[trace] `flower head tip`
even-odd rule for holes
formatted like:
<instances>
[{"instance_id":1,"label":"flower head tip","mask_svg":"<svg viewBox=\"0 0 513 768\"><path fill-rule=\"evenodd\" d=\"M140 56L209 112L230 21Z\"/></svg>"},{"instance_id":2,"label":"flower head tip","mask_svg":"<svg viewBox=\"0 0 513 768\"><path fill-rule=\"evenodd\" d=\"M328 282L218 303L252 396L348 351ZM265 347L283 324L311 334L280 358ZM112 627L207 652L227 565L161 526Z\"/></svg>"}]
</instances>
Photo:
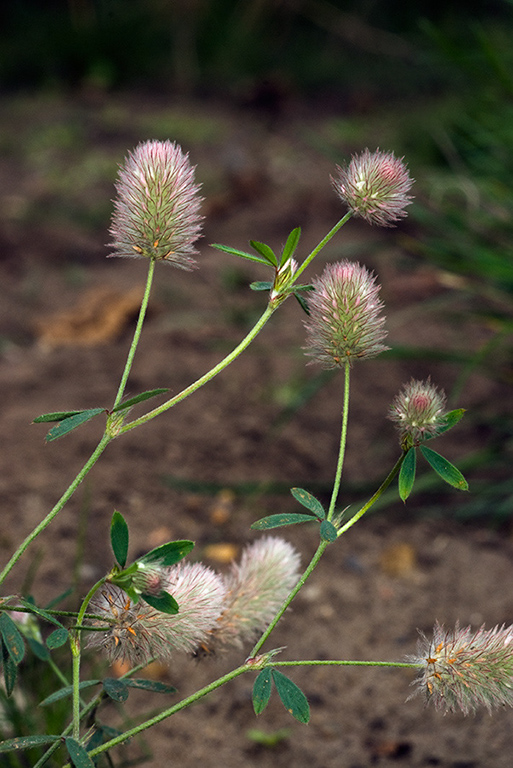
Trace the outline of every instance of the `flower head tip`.
<instances>
[{"instance_id":1,"label":"flower head tip","mask_svg":"<svg viewBox=\"0 0 513 768\"><path fill-rule=\"evenodd\" d=\"M307 334L307 354L311 356L326 368L341 367L357 358L372 358L388 348L382 343L387 334L384 328L385 317L382 313L383 304L379 298L380 288L372 274L364 267L356 263L345 260L327 266L321 276L313 281L313 290L308 294L307 301L309 312L309 318L305 323Z\"/></svg>"},{"instance_id":2,"label":"flower head tip","mask_svg":"<svg viewBox=\"0 0 513 768\"><path fill-rule=\"evenodd\" d=\"M423 440L434 435L444 422L446 398L444 391L439 389L431 383L430 379L423 381L412 379L395 398L390 406L389 417L395 423L399 430L401 438L401 443L414 445L418 445Z\"/></svg>"},{"instance_id":3,"label":"flower head tip","mask_svg":"<svg viewBox=\"0 0 513 768\"><path fill-rule=\"evenodd\" d=\"M457 624L454 632L448 631L441 625L436 623L431 640L422 635L416 655L408 658L409 662L418 663L420 667L419 675L414 683L419 691L439 709L448 712L460 710L465 714L471 714L483 705L490 713L495 706L513 706L513 627L497 626L489 631L482 627L474 633L470 627L462 628Z\"/></svg>"},{"instance_id":4,"label":"flower head tip","mask_svg":"<svg viewBox=\"0 0 513 768\"><path fill-rule=\"evenodd\" d=\"M352 212L355 215L365 219L368 223L383 226L392 226L394 222L406 215L405 209L412 199L408 194L413 182L402 159L396 158L392 152L383 152L379 150L371 153L367 148L362 154L353 156L349 164L343 167L337 167L337 176L332 180L335 191Z\"/></svg>"},{"instance_id":5,"label":"flower head tip","mask_svg":"<svg viewBox=\"0 0 513 768\"><path fill-rule=\"evenodd\" d=\"M194 244L200 235L201 224L199 187L194 180L194 169L180 146L169 141L147 141L138 145L134 151L129 153L120 169L116 188L117 192L110 232L113 239L111 256L134 257L145 257L170 263L177 267L188 270L194 268L196 263L192 255L196 253Z\"/></svg>"}]
</instances>

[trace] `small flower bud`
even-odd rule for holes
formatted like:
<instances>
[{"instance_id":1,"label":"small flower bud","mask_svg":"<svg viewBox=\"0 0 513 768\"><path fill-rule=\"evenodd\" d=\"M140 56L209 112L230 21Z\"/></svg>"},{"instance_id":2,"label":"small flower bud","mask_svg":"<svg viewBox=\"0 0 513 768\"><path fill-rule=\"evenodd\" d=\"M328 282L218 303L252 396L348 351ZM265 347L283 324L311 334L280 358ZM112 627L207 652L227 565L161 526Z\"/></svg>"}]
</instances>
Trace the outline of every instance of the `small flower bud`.
<instances>
[{"instance_id":1,"label":"small flower bud","mask_svg":"<svg viewBox=\"0 0 513 768\"><path fill-rule=\"evenodd\" d=\"M289 285L298 267L297 261L292 258L290 258L276 270L275 279L269 297L271 302L279 298L284 299L288 295L282 291Z\"/></svg>"},{"instance_id":2,"label":"small flower bud","mask_svg":"<svg viewBox=\"0 0 513 768\"><path fill-rule=\"evenodd\" d=\"M357 358L372 358L388 348L381 343L387 335L383 327L386 318L382 315L383 304L378 297L380 288L372 274L359 264L345 260L326 266L322 275L313 281L314 290L307 295L307 303L310 314L305 326L307 333L307 353L326 368L341 367Z\"/></svg>"},{"instance_id":3,"label":"small flower bud","mask_svg":"<svg viewBox=\"0 0 513 768\"><path fill-rule=\"evenodd\" d=\"M427 438L435 434L444 422L443 418L445 411L446 397L444 392L432 384L430 380L422 381L412 379L395 398L390 407L389 418L396 423L401 435L401 443L408 447L418 444Z\"/></svg>"},{"instance_id":4,"label":"small flower bud","mask_svg":"<svg viewBox=\"0 0 513 768\"><path fill-rule=\"evenodd\" d=\"M167 583L168 573L168 568L161 566L157 563L150 563L142 561L137 561L137 572L132 576L132 587L136 593L157 596L163 591L168 591Z\"/></svg>"},{"instance_id":5,"label":"small flower bud","mask_svg":"<svg viewBox=\"0 0 513 768\"><path fill-rule=\"evenodd\" d=\"M403 161L390 152L377 151L372 154L367 148L362 154L353 156L348 166L342 167L337 166L338 174L332 181L336 192L353 214L365 219L368 223L383 226L393 226L393 222L405 216L405 207L410 204L412 198L408 194L413 182Z\"/></svg>"},{"instance_id":6,"label":"small flower bud","mask_svg":"<svg viewBox=\"0 0 513 768\"><path fill-rule=\"evenodd\" d=\"M486 631L483 626L476 632L472 632L471 627L461 628L458 624L453 632L446 631L438 622L434 627L433 638L429 641L423 634L416 655L408 657L408 661L422 665L419 674L414 683L419 691L440 710L453 712L459 709L466 715L474 712L483 705L490 713L495 706L513 706L513 627L500 626Z\"/></svg>"},{"instance_id":7,"label":"small flower bud","mask_svg":"<svg viewBox=\"0 0 513 768\"><path fill-rule=\"evenodd\" d=\"M116 187L117 191L110 233L113 238L111 245L115 250L110 256L133 257L143 257L171 263L175 266L187 270L194 268L196 263L192 256L196 251L193 245L200 235L201 225L199 187L194 181L194 168L190 165L188 157L177 144L166 141L148 141L138 145L134 151L129 153L120 171Z\"/></svg>"},{"instance_id":8,"label":"small flower bud","mask_svg":"<svg viewBox=\"0 0 513 768\"><path fill-rule=\"evenodd\" d=\"M193 652L205 640L221 615L226 591L222 578L211 569L200 563L181 563L167 569L167 578L162 584L163 589L171 594L177 601L179 608L178 614L167 614L152 608L142 599L135 605L123 590L112 584L105 584L95 595L89 605L89 612L105 617L104 621L91 619L90 626L106 630L92 632L87 647L102 647L112 660L125 660L132 665L149 662L153 657L166 662L175 651Z\"/></svg>"},{"instance_id":9,"label":"small flower bud","mask_svg":"<svg viewBox=\"0 0 513 768\"><path fill-rule=\"evenodd\" d=\"M224 611L218 622L212 637L214 648L216 643L240 647L244 642L252 640L265 629L299 578L299 554L289 543L279 537L266 537L249 546L243 551L240 563L232 566L231 571L225 578L227 593Z\"/></svg>"}]
</instances>

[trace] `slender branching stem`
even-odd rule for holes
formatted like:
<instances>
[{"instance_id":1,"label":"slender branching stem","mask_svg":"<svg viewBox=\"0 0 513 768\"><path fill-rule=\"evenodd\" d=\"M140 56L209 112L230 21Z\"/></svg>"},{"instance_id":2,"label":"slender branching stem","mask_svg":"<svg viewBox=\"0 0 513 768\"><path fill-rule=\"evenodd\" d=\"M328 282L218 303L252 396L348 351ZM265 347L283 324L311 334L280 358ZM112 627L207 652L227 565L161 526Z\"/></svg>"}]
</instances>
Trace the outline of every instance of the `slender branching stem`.
<instances>
[{"instance_id":1,"label":"slender branching stem","mask_svg":"<svg viewBox=\"0 0 513 768\"><path fill-rule=\"evenodd\" d=\"M360 519L373 505L380 497L390 485L392 481L398 473L405 457L406 453L403 453L398 460L390 472L374 494L345 524L338 529L338 536L340 536Z\"/></svg>"},{"instance_id":2,"label":"slender branching stem","mask_svg":"<svg viewBox=\"0 0 513 768\"><path fill-rule=\"evenodd\" d=\"M250 344L268 321L275 310L276 307L269 304L257 322L237 347L213 368L193 383L176 395L161 405L137 419L124 425L118 432L122 434L146 423L157 416L166 411L192 394L204 385L210 381L236 359Z\"/></svg>"},{"instance_id":3,"label":"slender branching stem","mask_svg":"<svg viewBox=\"0 0 513 768\"><path fill-rule=\"evenodd\" d=\"M299 266L294 275L294 282L298 278L316 256L327 244L339 230L352 216L352 212L348 211L335 225L304 260L302 264Z\"/></svg>"},{"instance_id":4,"label":"slender branching stem","mask_svg":"<svg viewBox=\"0 0 513 768\"><path fill-rule=\"evenodd\" d=\"M345 365L344 392L342 415L342 424L339 451L336 472L327 518L330 522L335 510L335 506L339 491L345 454L345 450L347 441L347 432L349 405L350 379L350 363L348 360Z\"/></svg>"},{"instance_id":5,"label":"slender branching stem","mask_svg":"<svg viewBox=\"0 0 513 768\"><path fill-rule=\"evenodd\" d=\"M135 354L140 338L150 296L154 273L156 263L154 259L150 259L145 289L139 312L138 319L131 346L130 348L113 407L117 406L121 403L132 366Z\"/></svg>"},{"instance_id":6,"label":"slender branching stem","mask_svg":"<svg viewBox=\"0 0 513 768\"><path fill-rule=\"evenodd\" d=\"M97 447L73 481L52 509L47 515L31 532L20 545L16 550L6 565L0 573L0 584L2 584L14 566L18 561L28 547L42 531L46 529L71 497L77 488L104 451L111 439L110 435L104 434Z\"/></svg>"},{"instance_id":7,"label":"slender branching stem","mask_svg":"<svg viewBox=\"0 0 513 768\"><path fill-rule=\"evenodd\" d=\"M147 729L161 722L169 717L193 704L210 693L251 669L251 665L246 663L238 667L197 691L171 707L120 735L106 742L102 745L92 750L87 754L91 757L111 749Z\"/></svg>"}]
</instances>

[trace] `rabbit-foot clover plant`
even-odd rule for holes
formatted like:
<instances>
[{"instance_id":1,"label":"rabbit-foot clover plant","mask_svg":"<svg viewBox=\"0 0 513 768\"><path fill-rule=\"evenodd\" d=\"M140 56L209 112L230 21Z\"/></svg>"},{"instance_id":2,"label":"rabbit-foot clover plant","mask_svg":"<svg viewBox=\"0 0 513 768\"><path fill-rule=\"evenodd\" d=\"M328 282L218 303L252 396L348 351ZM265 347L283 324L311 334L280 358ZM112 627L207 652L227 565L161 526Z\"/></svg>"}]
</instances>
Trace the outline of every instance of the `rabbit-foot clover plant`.
<instances>
[{"instance_id":1,"label":"rabbit-foot clover plant","mask_svg":"<svg viewBox=\"0 0 513 768\"><path fill-rule=\"evenodd\" d=\"M77 767L90 766L117 745L169 717L242 674L257 673L252 693L255 713L264 711L274 687L287 710L300 722L309 722L309 704L303 692L281 669L288 666L333 665L408 667L417 670L416 686L437 708L472 712L480 706L513 705L513 627L474 632L457 626L453 634L436 624L432 640L422 637L417 654L402 661L278 660L281 649L262 650L265 643L326 550L365 514L397 477L400 498L408 500L415 480L417 450L441 478L460 491L468 487L458 468L425 444L455 426L464 414L462 409L445 412L445 394L429 381L410 381L394 399L388 415L399 429L399 457L373 495L352 515L337 508L346 443L351 369L356 360L377 357L385 348L384 308L375 277L362 265L345 260L329 265L310 285L297 282L306 268L353 215L386 228L404 216L412 181L404 162L390 153L366 150L337 171L332 185L348 210L308 256L299 257L300 228L291 231L280 254L261 241L251 240L252 253L217 244L213 247L271 269L270 279L251 284L251 289L269 293L262 315L245 337L223 360L179 393L130 421L131 407L167 393L165 386L125 399L125 390L144 320L157 262L189 270L196 266L193 256L201 230L201 198L188 157L176 143L152 141L139 144L120 168L111 230L113 255L147 259L148 275L135 333L112 405L81 410L46 413L33 421L54 423L47 435L48 442L62 437L90 419L104 417L105 429L95 450L56 504L18 547L0 573L2 584L33 541L50 525L111 441L166 412L218 375L246 349L282 303L292 294L305 311L306 351L312 362L343 371L341 436L331 498L327 508L305 488L290 489L299 511L271 515L255 522L251 528L260 531L306 522L318 524L316 550L301 573L298 553L283 538L265 537L248 546L226 574L219 574L201 563L183 561L195 544L191 541L168 542L128 564L129 526L120 511L113 512L110 534L115 564L87 593L76 612L39 607L28 594L5 595L0 604L0 634L5 693L15 697L27 650L54 670L62 686L40 704L48 706L70 698L68 722L56 733L16 734L0 744L0 752L39 748L38 767L47 764L58 749ZM100 720L103 700L125 701L132 686L170 694L172 687L136 676L153 658L165 663L177 653L238 652L245 647L243 662L201 689L132 728L107 729ZM104 651L111 660L122 660L128 669L120 678L82 679L81 660L85 648ZM72 662L70 680L56 665L50 652L69 643ZM42 624L52 627L50 634L40 632Z\"/></svg>"}]
</instances>

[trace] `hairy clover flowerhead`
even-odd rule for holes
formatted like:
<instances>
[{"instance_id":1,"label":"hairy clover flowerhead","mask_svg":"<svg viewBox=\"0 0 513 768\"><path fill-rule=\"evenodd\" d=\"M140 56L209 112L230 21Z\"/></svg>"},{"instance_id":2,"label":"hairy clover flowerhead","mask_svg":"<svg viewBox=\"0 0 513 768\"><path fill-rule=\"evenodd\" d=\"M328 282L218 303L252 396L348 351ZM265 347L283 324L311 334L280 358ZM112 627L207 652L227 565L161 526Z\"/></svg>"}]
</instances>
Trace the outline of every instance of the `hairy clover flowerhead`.
<instances>
[{"instance_id":1,"label":"hairy clover flowerhead","mask_svg":"<svg viewBox=\"0 0 513 768\"><path fill-rule=\"evenodd\" d=\"M345 260L326 266L322 275L313 281L313 289L308 295L307 300L309 316L305 323L307 334L307 353L326 368L341 367L355 359L372 358L388 348L382 343L386 335L384 325L383 304L379 298L380 288L372 274L360 264Z\"/></svg>"},{"instance_id":2,"label":"hairy clover flowerhead","mask_svg":"<svg viewBox=\"0 0 513 768\"><path fill-rule=\"evenodd\" d=\"M483 627L476 631L456 625L454 632L446 631L444 627L437 623L434 628L432 640L422 635L416 654L407 659L420 665L420 671L414 683L417 687L417 691L423 693L428 702L432 702L437 709L449 712L460 710L466 715L484 706L490 713L495 706L513 706L513 626L500 626L487 630Z\"/></svg>"},{"instance_id":3,"label":"hairy clover flowerhead","mask_svg":"<svg viewBox=\"0 0 513 768\"><path fill-rule=\"evenodd\" d=\"M252 640L265 629L299 578L299 555L292 545L279 537L266 537L245 548L239 563L234 563L224 580L227 591L224 610L213 633L213 647L232 645L240 647L243 643Z\"/></svg>"},{"instance_id":4,"label":"hairy clover flowerhead","mask_svg":"<svg viewBox=\"0 0 513 768\"><path fill-rule=\"evenodd\" d=\"M439 389L428 380L422 381L412 379L395 398L390 406L389 417L395 423L399 430L402 444L408 442L417 445L422 441L429 437L433 436L444 423L446 399L444 391Z\"/></svg>"},{"instance_id":5,"label":"hairy clover flowerhead","mask_svg":"<svg viewBox=\"0 0 513 768\"><path fill-rule=\"evenodd\" d=\"M136 603L117 585L107 583L102 586L89 603L88 611L98 617L89 620L89 626L95 629L88 641L88 647L104 649L112 660L119 659L134 664L145 663L154 658L167 662L175 651L195 652L199 649L215 650L219 647L240 646L265 628L299 577L299 555L289 543L279 538L267 537L247 547L242 554L240 563L232 565L227 575L222 576L201 563L182 563L156 571L149 571L149 581L145 580L138 584L136 592L143 588L151 595L148 586L169 592L178 603L178 614L169 614L156 610L142 598Z\"/></svg>"},{"instance_id":6,"label":"hairy clover flowerhead","mask_svg":"<svg viewBox=\"0 0 513 768\"><path fill-rule=\"evenodd\" d=\"M353 214L364 219L369 223L381 226L392 226L394 222L406 215L405 209L412 199L408 194L413 182L402 159L396 158L392 152L383 152L379 150L371 153L367 148L361 154L353 156L349 164L343 167L337 166L337 175L332 180L335 191Z\"/></svg>"},{"instance_id":7,"label":"hairy clover flowerhead","mask_svg":"<svg viewBox=\"0 0 513 768\"><path fill-rule=\"evenodd\" d=\"M144 257L169 263L189 271L197 265L192 255L197 252L193 245L200 235L202 217L199 212L202 199L194 179L194 169L180 146L169 141L147 141L138 145L133 152L129 152L120 170L116 185L117 195L115 201L110 233L113 239L111 256L132 257Z\"/></svg>"},{"instance_id":8,"label":"hairy clover flowerhead","mask_svg":"<svg viewBox=\"0 0 513 768\"><path fill-rule=\"evenodd\" d=\"M153 657L166 662L175 651L193 652L205 640L222 613L226 591L222 578L211 569L200 563L181 563L167 568L167 579L160 585L176 599L179 609L177 614L169 614L156 610L142 599L135 604L121 588L112 584L105 584L95 595L89 605L89 612L105 617L104 621L97 619L91 620L91 626L105 630L92 632L88 641L88 647L102 647L110 658L124 660L132 665L149 662Z\"/></svg>"}]
</instances>

